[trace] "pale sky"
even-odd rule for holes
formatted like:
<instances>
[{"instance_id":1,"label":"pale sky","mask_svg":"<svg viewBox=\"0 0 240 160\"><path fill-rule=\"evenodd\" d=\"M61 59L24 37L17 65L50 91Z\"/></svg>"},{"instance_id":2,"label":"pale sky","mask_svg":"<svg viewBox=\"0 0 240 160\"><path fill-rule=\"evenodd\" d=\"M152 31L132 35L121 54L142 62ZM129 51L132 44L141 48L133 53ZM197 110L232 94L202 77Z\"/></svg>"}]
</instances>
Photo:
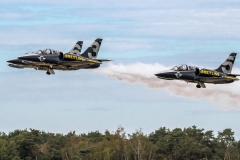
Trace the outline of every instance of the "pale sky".
<instances>
[{"instance_id":1,"label":"pale sky","mask_svg":"<svg viewBox=\"0 0 240 160\"><path fill-rule=\"evenodd\" d=\"M105 0L101 1L91 0L75 0L63 2L52 0L21 0L0 1L0 53L1 57L0 70L0 116L1 125L0 130L7 133L16 129L32 128L52 132L66 133L74 130L79 133L98 130L103 133L106 129L113 131L120 125L124 127L129 134L142 127L144 133L148 134L161 127L174 128L178 127L182 128L195 125L206 130L220 131L226 128L232 128L236 137L240 140L240 124L238 120L240 115L240 106L234 104L239 100L233 97L217 96L213 97L214 101L207 96L196 99L186 96L180 96L171 91L170 87L152 89L141 83L130 83L102 75L98 70L106 68L110 65L133 65L132 71L138 70L139 75L149 75L159 65L166 67L182 64L192 64L203 67L216 68L222 63L231 52L240 53L240 2L236 0L198 0L194 1L186 0L180 1L176 0L168 1L151 0L147 1L135 0L125 0L119 1ZM56 75L47 76L45 72L28 69L21 70L8 67L6 61L23 54L45 48L57 49L68 52L78 40L84 41L82 52L97 38L102 38L103 42L99 52L98 58L114 59L112 63L106 63L96 70L56 71ZM239 87L240 81L233 84L223 85L215 85L207 84L206 90L214 90L222 87L226 91L240 95ZM240 54L236 59L233 72L240 74ZM138 62L152 67L147 70L137 66ZM227 110L223 109L219 103L226 100ZM187 95L189 91L183 88L182 92ZM195 84L186 86L195 88ZM202 94L200 89L196 94ZM233 99L233 103L228 102Z\"/></svg>"}]
</instances>

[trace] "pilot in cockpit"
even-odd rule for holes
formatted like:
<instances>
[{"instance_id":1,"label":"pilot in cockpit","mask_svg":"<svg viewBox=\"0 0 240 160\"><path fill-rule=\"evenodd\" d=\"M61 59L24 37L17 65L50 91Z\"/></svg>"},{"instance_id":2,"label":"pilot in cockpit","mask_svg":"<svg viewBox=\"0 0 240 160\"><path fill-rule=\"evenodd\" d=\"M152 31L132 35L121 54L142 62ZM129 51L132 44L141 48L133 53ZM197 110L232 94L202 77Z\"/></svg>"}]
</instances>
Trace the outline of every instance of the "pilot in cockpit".
<instances>
[{"instance_id":1,"label":"pilot in cockpit","mask_svg":"<svg viewBox=\"0 0 240 160\"><path fill-rule=\"evenodd\" d=\"M189 66L189 70L195 70L196 68L196 66Z\"/></svg>"},{"instance_id":2,"label":"pilot in cockpit","mask_svg":"<svg viewBox=\"0 0 240 160\"><path fill-rule=\"evenodd\" d=\"M194 66L188 66L185 64L180 66L175 66L171 69L175 71L181 71L190 70L194 70L197 68Z\"/></svg>"},{"instance_id":3,"label":"pilot in cockpit","mask_svg":"<svg viewBox=\"0 0 240 160\"><path fill-rule=\"evenodd\" d=\"M47 54L52 54L52 53L51 49L46 49L45 52Z\"/></svg>"},{"instance_id":4,"label":"pilot in cockpit","mask_svg":"<svg viewBox=\"0 0 240 160\"><path fill-rule=\"evenodd\" d=\"M52 54L56 54L59 55L60 51L58 50L52 50Z\"/></svg>"},{"instance_id":5,"label":"pilot in cockpit","mask_svg":"<svg viewBox=\"0 0 240 160\"><path fill-rule=\"evenodd\" d=\"M32 54L57 54L57 55L61 52L58 50L46 49L44 50L39 50L35 52L30 53ZM27 54L29 54L28 52Z\"/></svg>"},{"instance_id":6,"label":"pilot in cockpit","mask_svg":"<svg viewBox=\"0 0 240 160\"><path fill-rule=\"evenodd\" d=\"M174 66L172 69L172 70L177 71L183 71L188 70L188 66L184 64L185 65L178 66Z\"/></svg>"},{"instance_id":7,"label":"pilot in cockpit","mask_svg":"<svg viewBox=\"0 0 240 160\"><path fill-rule=\"evenodd\" d=\"M179 68L184 71L187 70L188 70L188 66L184 64L185 65L183 65Z\"/></svg>"}]
</instances>

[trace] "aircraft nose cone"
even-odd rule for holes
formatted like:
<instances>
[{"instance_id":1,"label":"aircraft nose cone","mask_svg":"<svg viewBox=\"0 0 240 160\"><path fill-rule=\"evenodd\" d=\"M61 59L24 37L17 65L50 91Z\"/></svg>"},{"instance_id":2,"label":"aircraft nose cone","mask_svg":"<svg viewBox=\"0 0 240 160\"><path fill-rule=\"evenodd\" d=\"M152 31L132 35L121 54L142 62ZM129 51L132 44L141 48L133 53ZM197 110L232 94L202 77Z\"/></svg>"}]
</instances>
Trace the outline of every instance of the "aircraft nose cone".
<instances>
[{"instance_id":1,"label":"aircraft nose cone","mask_svg":"<svg viewBox=\"0 0 240 160\"><path fill-rule=\"evenodd\" d=\"M155 76L159 77L160 75L161 77L162 73L157 73L159 74L155 74Z\"/></svg>"},{"instance_id":2,"label":"aircraft nose cone","mask_svg":"<svg viewBox=\"0 0 240 160\"><path fill-rule=\"evenodd\" d=\"M163 71L159 73L155 74L155 76L157 76L159 78L166 79L175 77L174 76L174 72L170 70L166 70L168 71Z\"/></svg>"},{"instance_id":3,"label":"aircraft nose cone","mask_svg":"<svg viewBox=\"0 0 240 160\"><path fill-rule=\"evenodd\" d=\"M12 59L7 61L9 63L15 63L16 64L21 63L22 60L16 59Z\"/></svg>"},{"instance_id":4,"label":"aircraft nose cone","mask_svg":"<svg viewBox=\"0 0 240 160\"><path fill-rule=\"evenodd\" d=\"M164 72L162 72L155 74L155 76L160 77L164 77L168 75L168 72L162 71Z\"/></svg>"},{"instance_id":5,"label":"aircraft nose cone","mask_svg":"<svg viewBox=\"0 0 240 160\"><path fill-rule=\"evenodd\" d=\"M165 78L166 74L161 72L154 75L156 76L156 77L161 79Z\"/></svg>"}]
</instances>

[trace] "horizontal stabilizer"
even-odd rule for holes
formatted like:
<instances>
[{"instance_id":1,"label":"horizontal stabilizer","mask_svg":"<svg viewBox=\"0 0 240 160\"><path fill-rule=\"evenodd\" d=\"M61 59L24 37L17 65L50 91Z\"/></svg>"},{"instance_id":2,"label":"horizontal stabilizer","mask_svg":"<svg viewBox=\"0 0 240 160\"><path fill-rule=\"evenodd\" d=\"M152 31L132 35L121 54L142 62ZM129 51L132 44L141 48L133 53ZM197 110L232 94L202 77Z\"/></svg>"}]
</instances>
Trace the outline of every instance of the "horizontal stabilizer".
<instances>
[{"instance_id":1,"label":"horizontal stabilizer","mask_svg":"<svg viewBox=\"0 0 240 160\"><path fill-rule=\"evenodd\" d=\"M101 62L109 61L113 61L114 60L106 59L94 59Z\"/></svg>"},{"instance_id":2,"label":"horizontal stabilizer","mask_svg":"<svg viewBox=\"0 0 240 160\"><path fill-rule=\"evenodd\" d=\"M227 74L228 76L232 76L237 77L235 76L240 76L240 74Z\"/></svg>"}]
</instances>

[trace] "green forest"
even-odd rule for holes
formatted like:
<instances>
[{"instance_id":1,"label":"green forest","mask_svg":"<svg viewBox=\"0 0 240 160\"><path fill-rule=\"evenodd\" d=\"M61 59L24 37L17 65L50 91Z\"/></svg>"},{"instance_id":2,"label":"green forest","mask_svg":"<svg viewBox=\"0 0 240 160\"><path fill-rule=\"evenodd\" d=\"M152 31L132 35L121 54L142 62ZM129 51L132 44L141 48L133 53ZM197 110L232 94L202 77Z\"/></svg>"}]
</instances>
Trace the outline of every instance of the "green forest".
<instances>
[{"instance_id":1,"label":"green forest","mask_svg":"<svg viewBox=\"0 0 240 160\"><path fill-rule=\"evenodd\" d=\"M101 133L98 131L86 133L78 134L74 132L70 132L66 135L57 133L51 133L33 129L16 130L7 134L0 131L0 159L3 160L208 160L212 159L221 160L240 160L240 141L236 141L234 137L234 132L229 128L219 131L215 136L212 130L208 131L193 126L184 129L178 128L172 129L172 130L165 127L162 127L147 135L143 133L141 129L137 130L131 134L126 133L123 127L118 127L117 131L111 132L106 129L105 133Z\"/></svg>"}]
</instances>

